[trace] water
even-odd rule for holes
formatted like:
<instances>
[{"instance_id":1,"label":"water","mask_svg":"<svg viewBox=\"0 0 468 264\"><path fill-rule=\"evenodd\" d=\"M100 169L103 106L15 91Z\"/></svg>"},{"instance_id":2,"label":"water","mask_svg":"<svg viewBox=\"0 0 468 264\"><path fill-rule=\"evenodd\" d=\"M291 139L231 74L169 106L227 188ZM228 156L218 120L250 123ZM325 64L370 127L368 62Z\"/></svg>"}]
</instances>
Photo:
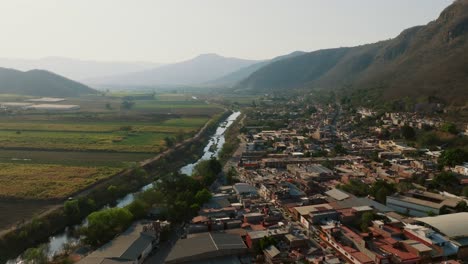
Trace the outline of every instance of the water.
<instances>
[{"instance_id":1,"label":"water","mask_svg":"<svg viewBox=\"0 0 468 264\"><path fill-rule=\"evenodd\" d=\"M209 159L213 157L217 157L225 142L225 138L224 135L228 127L240 116L241 112L234 112L222 123L218 127L215 133L211 137L204 149L204 153L202 157L194 163L188 164L181 168L180 172L187 175L191 175L194 168L198 162ZM64 232L50 237L48 243L48 253L51 258L64 250L64 245L78 243L80 238L73 237L68 227ZM122 208L133 202L137 193L153 188L153 183L144 186L138 191L134 193L128 193L125 197L118 199L115 207ZM25 262L19 257L17 259L9 260L6 264L21 264ZM71 227L72 230L87 226L87 219L84 219L81 224Z\"/></svg>"},{"instance_id":2,"label":"water","mask_svg":"<svg viewBox=\"0 0 468 264\"><path fill-rule=\"evenodd\" d=\"M225 138L224 135L228 127L231 126L234 121L240 116L241 112L235 112L227 118L225 122L221 123L218 127L214 135L210 139L208 143L205 147L203 156L199 160L194 163L188 164L181 168L180 172L187 175L191 175L195 166L201 161L211 159L209 158L215 157L217 158L225 142Z\"/></svg>"}]
</instances>

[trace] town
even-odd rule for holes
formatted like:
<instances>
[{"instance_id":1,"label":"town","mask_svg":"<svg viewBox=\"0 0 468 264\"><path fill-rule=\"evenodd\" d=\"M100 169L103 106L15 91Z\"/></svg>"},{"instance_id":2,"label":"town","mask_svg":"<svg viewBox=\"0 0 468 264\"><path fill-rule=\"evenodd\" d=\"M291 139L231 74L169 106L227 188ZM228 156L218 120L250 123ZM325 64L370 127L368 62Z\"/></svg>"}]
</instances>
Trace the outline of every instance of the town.
<instances>
[{"instance_id":1,"label":"town","mask_svg":"<svg viewBox=\"0 0 468 264\"><path fill-rule=\"evenodd\" d=\"M112 261L124 260L133 263L245 263L460 263L468 258L468 232L465 227L468 220L468 165L463 147L467 140L468 128L466 124L451 124L437 117L418 113L379 113L363 108L352 110L337 104L311 105L298 98L273 102L266 100L247 109L237 136L238 148L225 164L224 171L211 186L211 197L191 220L172 226L173 236L159 244L159 235L153 235L154 240L149 240L130 232L128 237L108 248L104 247L84 258L78 263L121 263ZM162 230L159 221L146 229ZM128 258L130 250L134 257Z\"/></svg>"}]
</instances>

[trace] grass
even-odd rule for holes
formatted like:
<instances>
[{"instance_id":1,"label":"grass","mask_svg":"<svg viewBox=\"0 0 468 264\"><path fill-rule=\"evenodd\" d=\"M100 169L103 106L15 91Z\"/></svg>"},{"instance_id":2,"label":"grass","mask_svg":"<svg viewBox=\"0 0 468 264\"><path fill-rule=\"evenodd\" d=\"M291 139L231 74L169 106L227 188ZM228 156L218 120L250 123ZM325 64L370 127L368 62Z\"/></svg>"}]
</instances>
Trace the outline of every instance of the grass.
<instances>
[{"instance_id":1,"label":"grass","mask_svg":"<svg viewBox=\"0 0 468 264\"><path fill-rule=\"evenodd\" d=\"M72 166L28 164L4 163L0 163L0 191L0 196L24 198L44 199L47 198L64 198L75 192L100 180L108 177L118 172L120 168L98 167L80 167Z\"/></svg>"}]
</instances>

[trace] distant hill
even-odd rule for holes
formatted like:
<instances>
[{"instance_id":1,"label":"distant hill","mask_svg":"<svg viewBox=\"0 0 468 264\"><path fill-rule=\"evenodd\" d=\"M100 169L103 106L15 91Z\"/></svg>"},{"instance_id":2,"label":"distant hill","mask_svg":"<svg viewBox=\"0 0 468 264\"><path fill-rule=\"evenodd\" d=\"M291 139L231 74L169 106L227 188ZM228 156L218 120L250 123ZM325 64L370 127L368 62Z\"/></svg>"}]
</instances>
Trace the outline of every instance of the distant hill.
<instances>
[{"instance_id":1,"label":"distant hill","mask_svg":"<svg viewBox=\"0 0 468 264\"><path fill-rule=\"evenodd\" d=\"M304 54L307 52L296 51L289 54L273 58L274 59L262 61L242 68L238 70L221 77L215 80L211 80L205 84L208 86L212 86L231 87L237 84L244 79L256 71L269 64L273 62L292 57Z\"/></svg>"},{"instance_id":2,"label":"distant hill","mask_svg":"<svg viewBox=\"0 0 468 264\"><path fill-rule=\"evenodd\" d=\"M393 39L376 43L354 47L321 50L282 60L268 64L254 72L235 87L236 91L264 92L281 91L298 88L314 88L356 90L365 90L361 95L367 95L369 90L376 90L377 98L381 100L399 99L409 97L418 100L425 100L431 98L450 104L462 105L467 104L468 96L468 0L458 0L443 11L438 19L424 26L413 27L404 31L397 37Z\"/></svg>"},{"instance_id":3,"label":"distant hill","mask_svg":"<svg viewBox=\"0 0 468 264\"><path fill-rule=\"evenodd\" d=\"M25 72L12 69L0 68L0 93L29 95L33 96L66 97L73 97L85 94L90 94L97 93L97 91L77 82L71 80L50 72L42 70L33 70Z\"/></svg>"},{"instance_id":4,"label":"distant hill","mask_svg":"<svg viewBox=\"0 0 468 264\"><path fill-rule=\"evenodd\" d=\"M16 70L26 71L36 69L40 69L45 70L59 74L68 78L86 83L86 80L93 78L130 73L155 68L162 65L157 63L141 62L104 62L85 60L81 60L59 57L47 57L35 60L33 59L22 59L0 58L0 67L18 69Z\"/></svg>"},{"instance_id":5,"label":"distant hill","mask_svg":"<svg viewBox=\"0 0 468 264\"><path fill-rule=\"evenodd\" d=\"M112 76L90 80L87 83L98 85L116 85L120 86L124 85L137 86L157 86L166 85L170 86L193 85L199 85L218 78L258 62L257 61L223 57L216 54L203 54L189 60L177 63L165 65L157 68L128 74Z\"/></svg>"}]
</instances>

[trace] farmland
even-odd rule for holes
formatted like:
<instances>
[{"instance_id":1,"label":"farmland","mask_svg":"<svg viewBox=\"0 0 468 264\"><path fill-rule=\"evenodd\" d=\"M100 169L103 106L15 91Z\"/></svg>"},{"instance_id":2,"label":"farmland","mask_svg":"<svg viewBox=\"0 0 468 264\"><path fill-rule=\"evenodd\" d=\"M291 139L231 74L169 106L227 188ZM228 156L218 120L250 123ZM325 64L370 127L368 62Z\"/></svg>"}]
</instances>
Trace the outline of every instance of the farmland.
<instances>
[{"instance_id":1,"label":"farmland","mask_svg":"<svg viewBox=\"0 0 468 264\"><path fill-rule=\"evenodd\" d=\"M80 106L80 110L70 111L56 111L9 109L0 111L0 187L0 208L10 217L0 222L0 230L22 219L26 219L47 209L55 201L62 200L94 183L101 181L119 172L168 148L166 139L180 140L191 137L213 117L223 112L222 107L185 94L162 94L156 95L125 93L115 94L105 94L66 99L65 104L75 104ZM30 97L11 95L0 96L0 102L21 102ZM16 201L22 201L26 208L34 208L34 210L16 210Z\"/></svg>"},{"instance_id":2,"label":"farmland","mask_svg":"<svg viewBox=\"0 0 468 264\"><path fill-rule=\"evenodd\" d=\"M0 197L29 198L50 198L65 197L73 192L105 178L119 171L119 168L99 167L95 167L52 165L26 164L0 163L0 184L2 187L0 190Z\"/></svg>"}]
</instances>

